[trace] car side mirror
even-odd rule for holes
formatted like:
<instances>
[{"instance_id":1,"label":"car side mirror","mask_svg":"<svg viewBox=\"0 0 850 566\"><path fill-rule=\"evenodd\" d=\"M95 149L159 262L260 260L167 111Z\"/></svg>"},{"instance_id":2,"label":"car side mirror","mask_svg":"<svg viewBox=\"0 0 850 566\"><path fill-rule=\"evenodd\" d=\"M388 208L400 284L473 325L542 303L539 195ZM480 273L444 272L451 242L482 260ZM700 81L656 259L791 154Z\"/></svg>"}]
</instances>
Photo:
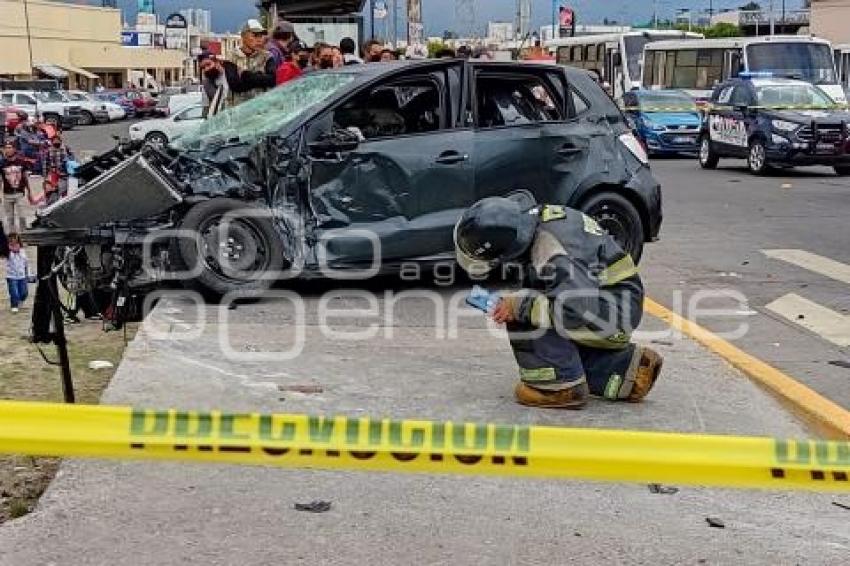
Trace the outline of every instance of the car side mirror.
<instances>
[{"instance_id":1,"label":"car side mirror","mask_svg":"<svg viewBox=\"0 0 850 566\"><path fill-rule=\"evenodd\" d=\"M325 157L332 156L336 154L349 153L359 148L360 140L357 135L346 130L335 130L334 132L322 135L315 141L309 143L308 146L311 156L318 157Z\"/></svg>"}]
</instances>

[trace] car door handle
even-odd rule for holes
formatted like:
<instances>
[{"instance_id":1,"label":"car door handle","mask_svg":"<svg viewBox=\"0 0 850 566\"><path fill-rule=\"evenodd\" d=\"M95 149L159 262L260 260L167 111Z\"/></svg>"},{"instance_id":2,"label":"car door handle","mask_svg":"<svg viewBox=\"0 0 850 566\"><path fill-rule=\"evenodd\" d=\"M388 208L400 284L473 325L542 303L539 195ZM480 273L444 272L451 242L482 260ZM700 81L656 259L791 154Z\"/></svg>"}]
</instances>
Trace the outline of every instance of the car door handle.
<instances>
[{"instance_id":1,"label":"car door handle","mask_svg":"<svg viewBox=\"0 0 850 566\"><path fill-rule=\"evenodd\" d=\"M582 149L571 144L565 144L561 146L556 150L556 154L563 156L569 156L577 154L582 152Z\"/></svg>"},{"instance_id":2,"label":"car door handle","mask_svg":"<svg viewBox=\"0 0 850 566\"><path fill-rule=\"evenodd\" d=\"M468 154L461 154L455 151L448 151L441 154L436 158L435 162L439 164L443 164L448 165L455 164L467 161L469 158Z\"/></svg>"}]
</instances>

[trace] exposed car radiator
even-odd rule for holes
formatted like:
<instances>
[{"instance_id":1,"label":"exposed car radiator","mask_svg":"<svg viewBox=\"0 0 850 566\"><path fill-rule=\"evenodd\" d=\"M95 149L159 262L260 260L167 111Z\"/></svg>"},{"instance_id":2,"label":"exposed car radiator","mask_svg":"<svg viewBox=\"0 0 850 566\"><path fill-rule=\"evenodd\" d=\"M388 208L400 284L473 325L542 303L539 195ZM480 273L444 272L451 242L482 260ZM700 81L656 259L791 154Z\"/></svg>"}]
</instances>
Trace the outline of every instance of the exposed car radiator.
<instances>
[{"instance_id":1,"label":"exposed car radiator","mask_svg":"<svg viewBox=\"0 0 850 566\"><path fill-rule=\"evenodd\" d=\"M39 213L41 226L56 228L90 228L105 223L141 219L162 213L183 201L182 197L171 185L161 172L151 165L142 154L136 154L105 173L85 184L79 192L48 207Z\"/></svg>"}]
</instances>

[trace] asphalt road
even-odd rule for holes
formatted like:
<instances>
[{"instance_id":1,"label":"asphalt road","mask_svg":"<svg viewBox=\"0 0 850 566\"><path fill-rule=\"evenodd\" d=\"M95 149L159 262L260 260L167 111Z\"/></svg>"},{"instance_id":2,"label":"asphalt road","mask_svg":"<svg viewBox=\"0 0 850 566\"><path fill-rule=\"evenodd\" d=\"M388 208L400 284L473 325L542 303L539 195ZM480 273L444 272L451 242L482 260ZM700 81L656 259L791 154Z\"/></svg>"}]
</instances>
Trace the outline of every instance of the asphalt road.
<instances>
[{"instance_id":1,"label":"asphalt road","mask_svg":"<svg viewBox=\"0 0 850 566\"><path fill-rule=\"evenodd\" d=\"M654 160L653 169L663 186L665 219L660 242L647 246L642 267L648 293L652 298L718 333L748 325L747 333L733 340L742 349L772 364L846 408L850 408L850 366L850 335L850 178L839 178L826 168L801 168L766 177L755 177L746 172L744 161L723 160L716 171L702 171L694 159L685 158ZM74 150L85 152L108 150L114 143L112 135L126 136L132 120L76 129L65 135ZM739 292L738 300L717 298L717 292ZM727 309L724 315L700 313L699 309Z\"/></svg>"},{"instance_id":2,"label":"asphalt road","mask_svg":"<svg viewBox=\"0 0 850 566\"><path fill-rule=\"evenodd\" d=\"M715 332L729 331L743 323L750 327L743 336L732 341L742 349L774 365L844 407L850 408L850 193L850 179L838 177L828 168L801 168L766 177L753 177L744 168L744 161L724 160L717 171L703 171L693 159L658 160L653 167L663 187L665 219L660 242L648 247L642 267L649 295L669 308L676 309ZM747 302L710 298L719 290L732 290ZM728 309L727 314L701 315L695 311L699 306Z\"/></svg>"}]
</instances>

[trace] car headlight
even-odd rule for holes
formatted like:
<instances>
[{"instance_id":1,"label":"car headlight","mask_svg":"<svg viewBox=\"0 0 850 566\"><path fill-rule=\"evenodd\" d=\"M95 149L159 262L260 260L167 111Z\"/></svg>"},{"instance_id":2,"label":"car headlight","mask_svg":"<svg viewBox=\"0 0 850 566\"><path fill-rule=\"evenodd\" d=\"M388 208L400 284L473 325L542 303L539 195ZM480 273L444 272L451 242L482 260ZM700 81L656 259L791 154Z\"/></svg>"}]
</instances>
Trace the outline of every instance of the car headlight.
<instances>
[{"instance_id":1,"label":"car headlight","mask_svg":"<svg viewBox=\"0 0 850 566\"><path fill-rule=\"evenodd\" d=\"M799 128L801 126L796 123L783 120L772 120L772 125L775 130L782 132L791 132Z\"/></svg>"},{"instance_id":2,"label":"car headlight","mask_svg":"<svg viewBox=\"0 0 850 566\"><path fill-rule=\"evenodd\" d=\"M649 120L644 119L644 123L646 127L655 132L662 132L666 131L666 126L662 125Z\"/></svg>"},{"instance_id":3,"label":"car headlight","mask_svg":"<svg viewBox=\"0 0 850 566\"><path fill-rule=\"evenodd\" d=\"M774 133L773 135L772 133L772 142L777 145L789 144L789 140L783 136Z\"/></svg>"}]
</instances>

